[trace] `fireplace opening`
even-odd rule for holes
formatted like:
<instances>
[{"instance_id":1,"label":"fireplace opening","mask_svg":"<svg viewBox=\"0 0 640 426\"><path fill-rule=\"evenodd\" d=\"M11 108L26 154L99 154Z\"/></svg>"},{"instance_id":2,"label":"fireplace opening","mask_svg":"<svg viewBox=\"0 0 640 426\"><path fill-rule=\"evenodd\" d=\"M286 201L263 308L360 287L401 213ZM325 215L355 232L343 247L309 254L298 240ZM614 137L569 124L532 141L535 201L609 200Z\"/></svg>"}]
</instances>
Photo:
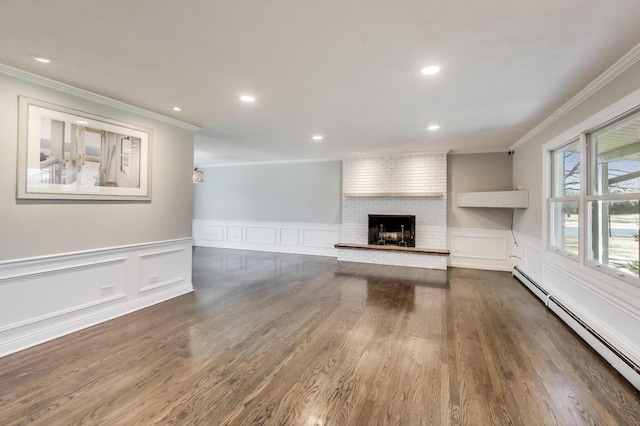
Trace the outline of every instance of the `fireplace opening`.
<instances>
[{"instance_id":1,"label":"fireplace opening","mask_svg":"<svg viewBox=\"0 0 640 426\"><path fill-rule=\"evenodd\" d=\"M368 244L375 245L390 245L410 247L415 247L415 216L409 215L369 215L369 237Z\"/></svg>"}]
</instances>

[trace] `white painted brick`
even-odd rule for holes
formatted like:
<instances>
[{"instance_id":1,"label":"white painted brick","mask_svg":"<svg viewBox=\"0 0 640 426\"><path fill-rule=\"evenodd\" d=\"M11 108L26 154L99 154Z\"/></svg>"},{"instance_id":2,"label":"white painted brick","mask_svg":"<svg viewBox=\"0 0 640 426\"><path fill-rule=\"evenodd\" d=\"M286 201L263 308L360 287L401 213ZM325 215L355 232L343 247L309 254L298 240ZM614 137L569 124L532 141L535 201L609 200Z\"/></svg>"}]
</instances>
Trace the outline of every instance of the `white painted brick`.
<instances>
[{"instance_id":1,"label":"white painted brick","mask_svg":"<svg viewBox=\"0 0 640 426\"><path fill-rule=\"evenodd\" d=\"M343 160L343 190L348 193L395 192L443 192L443 197L343 197L343 220L340 241L344 243L367 244L368 236L368 214L407 214L416 216L416 247L429 248L446 248L446 213L447 197L446 192L447 178L446 155L442 154L387 156ZM338 260L442 269L446 269L446 257L401 253L375 252L360 250L338 249Z\"/></svg>"}]
</instances>

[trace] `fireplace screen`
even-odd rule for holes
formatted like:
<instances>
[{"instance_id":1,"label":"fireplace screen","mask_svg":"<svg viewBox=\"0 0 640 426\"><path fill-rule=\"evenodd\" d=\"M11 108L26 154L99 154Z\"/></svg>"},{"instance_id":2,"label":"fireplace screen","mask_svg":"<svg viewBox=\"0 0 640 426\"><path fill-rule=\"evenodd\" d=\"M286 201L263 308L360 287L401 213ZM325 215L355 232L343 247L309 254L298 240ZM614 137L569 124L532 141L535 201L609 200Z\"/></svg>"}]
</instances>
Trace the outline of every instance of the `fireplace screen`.
<instances>
[{"instance_id":1,"label":"fireplace screen","mask_svg":"<svg viewBox=\"0 0 640 426\"><path fill-rule=\"evenodd\" d=\"M415 216L407 215L369 215L369 238L368 243L372 245L390 245L410 247L415 247Z\"/></svg>"}]
</instances>

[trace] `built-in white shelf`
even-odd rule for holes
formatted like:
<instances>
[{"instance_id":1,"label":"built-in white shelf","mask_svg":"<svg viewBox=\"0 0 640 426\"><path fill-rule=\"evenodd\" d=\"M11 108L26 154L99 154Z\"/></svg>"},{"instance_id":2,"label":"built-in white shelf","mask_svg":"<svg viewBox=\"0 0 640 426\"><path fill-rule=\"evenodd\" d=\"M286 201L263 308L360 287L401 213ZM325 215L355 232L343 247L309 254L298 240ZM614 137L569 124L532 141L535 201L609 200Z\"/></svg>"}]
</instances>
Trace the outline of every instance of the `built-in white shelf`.
<instances>
[{"instance_id":1,"label":"built-in white shelf","mask_svg":"<svg viewBox=\"0 0 640 426\"><path fill-rule=\"evenodd\" d=\"M443 196L443 192L414 192L410 193L402 192L389 192L355 193L349 193L345 192L343 195L346 197L439 197Z\"/></svg>"},{"instance_id":2,"label":"built-in white shelf","mask_svg":"<svg viewBox=\"0 0 640 426\"><path fill-rule=\"evenodd\" d=\"M479 192L475 192L457 193L457 207L473 207L496 208L528 208L529 195L527 190L521 190L517 191L501 191Z\"/></svg>"}]
</instances>

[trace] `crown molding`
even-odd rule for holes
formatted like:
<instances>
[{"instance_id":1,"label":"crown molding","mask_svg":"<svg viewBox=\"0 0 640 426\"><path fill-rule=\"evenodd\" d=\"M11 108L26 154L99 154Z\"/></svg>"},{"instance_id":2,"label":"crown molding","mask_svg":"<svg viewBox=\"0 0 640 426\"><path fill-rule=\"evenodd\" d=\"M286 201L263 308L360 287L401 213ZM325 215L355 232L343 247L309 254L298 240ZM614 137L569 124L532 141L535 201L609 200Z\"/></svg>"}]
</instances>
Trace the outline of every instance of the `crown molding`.
<instances>
[{"instance_id":1,"label":"crown molding","mask_svg":"<svg viewBox=\"0 0 640 426\"><path fill-rule=\"evenodd\" d=\"M454 149L448 152L451 155L461 155L474 154L497 153L507 153L510 149L507 147L480 147L478 148L472 148Z\"/></svg>"},{"instance_id":2,"label":"crown molding","mask_svg":"<svg viewBox=\"0 0 640 426\"><path fill-rule=\"evenodd\" d=\"M446 155L452 152L447 149L439 149L437 150L432 150L406 151L390 152L386 153L382 152L360 153L356 154L348 154L341 159L348 160L366 159L373 158L385 158L407 156L414 156L437 155Z\"/></svg>"},{"instance_id":3,"label":"crown molding","mask_svg":"<svg viewBox=\"0 0 640 426\"><path fill-rule=\"evenodd\" d=\"M264 165L292 164L299 163L333 162L351 159L379 158L405 156L439 155L445 155L451 151L446 150L437 150L439 151L419 152L406 152L386 155L382 154L372 154L348 155L341 157L327 157L303 159L281 160L272 160L245 162L223 163L213 163L209 164L205 161L195 161L193 166L199 169L212 168L217 168L243 166ZM506 152L504 147L500 152ZM494 149L488 152L496 152Z\"/></svg>"},{"instance_id":4,"label":"crown molding","mask_svg":"<svg viewBox=\"0 0 640 426\"><path fill-rule=\"evenodd\" d=\"M0 73L31 83L46 87L78 97L129 112L181 128L194 132L200 132L201 128L191 124L187 123L116 100L63 83L22 70L4 64L0 64Z\"/></svg>"},{"instance_id":5,"label":"crown molding","mask_svg":"<svg viewBox=\"0 0 640 426\"><path fill-rule=\"evenodd\" d=\"M198 164L197 167L198 169L230 167L243 166L266 165L290 164L301 163L331 162L342 161L342 158L336 158L326 158L308 159L286 160L260 161L248 162L227 163L209 164L211 165L203 164Z\"/></svg>"},{"instance_id":6,"label":"crown molding","mask_svg":"<svg viewBox=\"0 0 640 426\"><path fill-rule=\"evenodd\" d=\"M562 117L582 103L639 61L640 61L640 44L638 44L620 59L577 94L548 117L536 126L511 146L510 149L513 150L524 144L532 139L538 134Z\"/></svg>"}]
</instances>

